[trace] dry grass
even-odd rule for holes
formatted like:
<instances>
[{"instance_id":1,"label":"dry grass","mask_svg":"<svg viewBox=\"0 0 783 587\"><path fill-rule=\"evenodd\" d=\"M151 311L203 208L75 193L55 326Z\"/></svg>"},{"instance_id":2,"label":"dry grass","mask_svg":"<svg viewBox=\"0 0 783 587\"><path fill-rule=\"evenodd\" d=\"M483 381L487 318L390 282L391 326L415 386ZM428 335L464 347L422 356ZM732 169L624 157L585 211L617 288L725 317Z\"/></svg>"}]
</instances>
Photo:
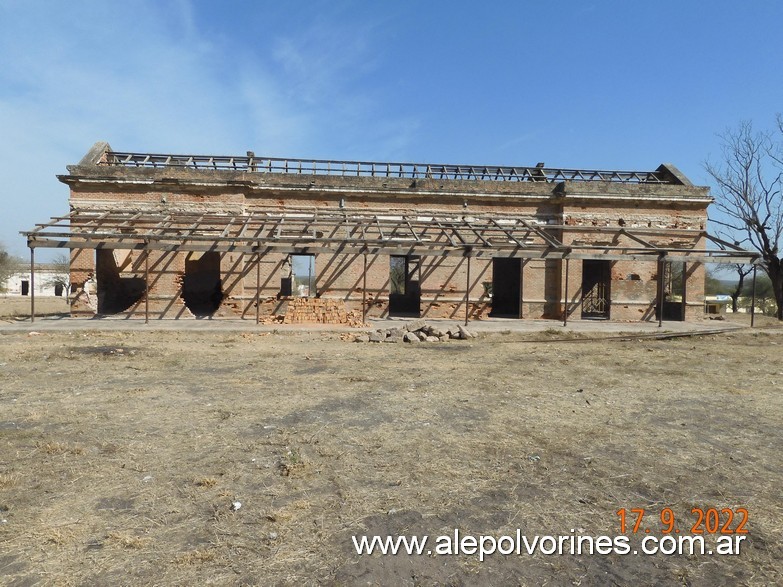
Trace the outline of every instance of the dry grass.
<instances>
[{"instance_id":1,"label":"dry grass","mask_svg":"<svg viewBox=\"0 0 783 587\"><path fill-rule=\"evenodd\" d=\"M142 537L123 532L113 531L108 534L106 541L110 544L127 549L142 549L150 543L150 538L146 537Z\"/></svg>"},{"instance_id":2,"label":"dry grass","mask_svg":"<svg viewBox=\"0 0 783 587\"><path fill-rule=\"evenodd\" d=\"M29 296L2 296L0 304L0 320L4 319L9 320L24 318L29 318L30 314L30 300ZM36 296L35 302L36 308L36 316L65 316L69 311L69 307L67 299L63 297L44 296Z\"/></svg>"},{"instance_id":3,"label":"dry grass","mask_svg":"<svg viewBox=\"0 0 783 587\"><path fill-rule=\"evenodd\" d=\"M58 546L62 546L72 541L74 537L73 532L59 528L52 528L42 536L42 538L44 543Z\"/></svg>"},{"instance_id":4,"label":"dry grass","mask_svg":"<svg viewBox=\"0 0 783 587\"><path fill-rule=\"evenodd\" d=\"M84 454L84 449L78 446L73 446L59 442L48 442L39 444L39 449L47 455L60 455L64 454L73 455L80 455Z\"/></svg>"},{"instance_id":5,"label":"dry grass","mask_svg":"<svg viewBox=\"0 0 783 587\"><path fill-rule=\"evenodd\" d=\"M194 550L178 556L172 561L176 565L196 565L214 561L216 557L215 551L210 550Z\"/></svg>"},{"instance_id":6,"label":"dry grass","mask_svg":"<svg viewBox=\"0 0 783 587\"><path fill-rule=\"evenodd\" d=\"M0 489L6 489L14 487L18 484L20 479L20 475L16 473L0 473Z\"/></svg>"},{"instance_id":7,"label":"dry grass","mask_svg":"<svg viewBox=\"0 0 783 587\"><path fill-rule=\"evenodd\" d=\"M194 484L202 488L210 488L215 486L218 482L217 478L211 477L203 477L194 479Z\"/></svg>"},{"instance_id":8,"label":"dry grass","mask_svg":"<svg viewBox=\"0 0 783 587\"><path fill-rule=\"evenodd\" d=\"M0 575L11 584L360 584L554 584L767 585L783 583L783 507L780 500L783 400L783 370L778 366L783 337L771 331L689 339L567 343L516 341L509 335L430 346L352 344L331 335L248 336L203 332L5 334L0 345L0 468ZM618 534L618 508L646 507L652 522L668 506L687 528L693 507L748 507L750 535L739 557L493 556L481 564L475 556L357 557L350 539L355 534L481 534L569 534L572 528L593 536ZM139 348L137 354L95 352L103 348Z\"/></svg>"}]
</instances>

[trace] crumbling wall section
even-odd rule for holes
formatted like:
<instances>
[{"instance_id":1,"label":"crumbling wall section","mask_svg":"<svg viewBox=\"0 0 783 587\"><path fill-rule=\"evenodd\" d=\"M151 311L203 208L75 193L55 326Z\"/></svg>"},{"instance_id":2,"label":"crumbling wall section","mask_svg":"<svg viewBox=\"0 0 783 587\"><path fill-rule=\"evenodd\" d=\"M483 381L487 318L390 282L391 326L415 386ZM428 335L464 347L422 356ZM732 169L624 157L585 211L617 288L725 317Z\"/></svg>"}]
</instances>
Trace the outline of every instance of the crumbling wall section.
<instances>
[{"instance_id":1,"label":"crumbling wall section","mask_svg":"<svg viewBox=\"0 0 783 587\"><path fill-rule=\"evenodd\" d=\"M701 236L707 225L706 206L702 203L686 201L682 203L634 201L608 206L595 202L575 200L564 205L563 224L567 226L623 229L642 238L646 242L658 247L705 248L707 243ZM651 260L617 261L612 263L610 318L614 320L655 320L658 291L658 268L657 257L653 256ZM688 263L685 291L685 320L703 319L705 270L702 263ZM563 237L564 244L585 244L643 248L642 244L628 236L610 237L604 234L573 232L565 230ZM573 282L568 286L581 288L581 267L577 264ZM572 299L571 315L578 315L582 292ZM634 234L634 229L656 229L663 232L649 235L644 230ZM680 259L675 254L670 259Z\"/></svg>"},{"instance_id":2,"label":"crumbling wall section","mask_svg":"<svg viewBox=\"0 0 783 587\"><path fill-rule=\"evenodd\" d=\"M97 313L97 293L95 275L96 270L94 249L72 249L70 253L70 276L71 290L69 294L70 311L72 316L91 317Z\"/></svg>"}]
</instances>

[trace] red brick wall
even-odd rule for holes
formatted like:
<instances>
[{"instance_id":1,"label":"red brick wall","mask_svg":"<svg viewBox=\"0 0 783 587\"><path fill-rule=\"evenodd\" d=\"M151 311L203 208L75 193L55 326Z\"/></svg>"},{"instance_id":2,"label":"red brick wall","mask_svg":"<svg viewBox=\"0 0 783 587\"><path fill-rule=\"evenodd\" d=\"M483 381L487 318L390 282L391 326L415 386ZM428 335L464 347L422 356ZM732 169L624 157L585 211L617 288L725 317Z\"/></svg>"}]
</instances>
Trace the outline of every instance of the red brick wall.
<instances>
[{"instance_id":1,"label":"red brick wall","mask_svg":"<svg viewBox=\"0 0 783 587\"><path fill-rule=\"evenodd\" d=\"M337 209L342 202L348 208L398 213L469 215L473 214L522 215L540 222L552 221L570 226L681 229L702 230L707 223L704 203L654 204L639 199L606 203L594 194L553 198L551 185L530 184L528 195L502 193L511 187L420 180L414 191L407 190L411 180L389 182L388 193L344 194L337 189L328 192L318 187L337 180L318 177L316 187L305 185L253 190L211 185L207 180L200 185L94 184L82 184L72 190L70 204L75 209L110 208L114 210L211 212L239 214L266 207L311 207ZM285 313L289 300L280 299L280 282L285 273L286 254L269 254L260 259L260 285L256 277L256 255L222 252L220 266L224 299L215 315L255 318L257 298L261 317ZM389 256L369 256L364 293L364 255L320 253L316 257L317 290L320 297L345 301L346 312L362 311L362 297L365 292L369 317L388 316L389 280ZM582 262L577 259L569 261L568 296L565 300L565 263L559 260L522 259L522 317L561 319L566 306L572 319L581 317ZM467 276L466 257L422 257L421 268L421 314L426 317L463 319ZM657 262L618 261L612 263L611 318L617 320L653 320L657 286ZM152 252L149 256L149 307L152 318L192 317L181 296L187 253ZM73 314L91 315L97 308L82 287L95 273L95 251L73 251L70 276L78 291L72 295ZM471 258L469 294L471 318L485 318L491 310L491 300L483 284L492 281L492 262L488 257ZM703 313L704 267L695 263L688 268L686 319L698 319ZM144 252L134 250L131 263L121 269L124 276L144 276ZM608 237L567 232L560 236L566 244L574 241L597 242ZM121 315L143 317L145 305L143 299ZM657 243L670 244L677 238L664 236L651 239ZM633 240L622 236L621 243L633 247ZM656 189L674 193L671 185ZM639 275L639 280L628 279L631 274ZM584 187L588 191L598 189L592 185ZM450 193L457 186L463 193ZM307 177L295 179L301 184Z\"/></svg>"}]
</instances>

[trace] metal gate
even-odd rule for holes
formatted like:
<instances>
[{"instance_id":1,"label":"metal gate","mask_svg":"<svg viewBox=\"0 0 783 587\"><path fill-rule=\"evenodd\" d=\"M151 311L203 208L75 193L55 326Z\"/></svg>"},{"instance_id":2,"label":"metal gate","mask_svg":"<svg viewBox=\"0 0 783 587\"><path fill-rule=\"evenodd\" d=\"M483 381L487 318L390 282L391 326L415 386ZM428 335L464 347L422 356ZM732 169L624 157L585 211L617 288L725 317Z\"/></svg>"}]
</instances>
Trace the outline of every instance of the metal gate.
<instances>
[{"instance_id":1,"label":"metal gate","mask_svg":"<svg viewBox=\"0 0 783 587\"><path fill-rule=\"evenodd\" d=\"M583 264L582 279L582 317L608 319L610 315L610 304L611 262L602 260L585 260Z\"/></svg>"},{"instance_id":2,"label":"metal gate","mask_svg":"<svg viewBox=\"0 0 783 587\"><path fill-rule=\"evenodd\" d=\"M608 302L606 292L607 288L605 283L601 282L595 284L588 292L585 292L583 299L583 309L582 311L584 315L592 315L601 316L608 315Z\"/></svg>"}]
</instances>

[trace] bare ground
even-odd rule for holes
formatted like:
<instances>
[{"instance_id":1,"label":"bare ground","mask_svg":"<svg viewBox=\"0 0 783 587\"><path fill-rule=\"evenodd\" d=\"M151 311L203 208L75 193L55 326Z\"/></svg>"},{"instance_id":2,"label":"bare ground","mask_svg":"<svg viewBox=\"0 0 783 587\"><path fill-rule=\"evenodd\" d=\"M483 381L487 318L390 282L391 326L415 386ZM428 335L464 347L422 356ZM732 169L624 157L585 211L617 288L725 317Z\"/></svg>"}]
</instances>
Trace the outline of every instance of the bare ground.
<instances>
[{"instance_id":1,"label":"bare ground","mask_svg":"<svg viewBox=\"0 0 783 587\"><path fill-rule=\"evenodd\" d=\"M0 318L10 322L14 319L29 318L31 309L30 296L22 296L2 295L0 298ZM68 314L70 309L68 299L64 297L44 296L36 296L35 301L36 316L59 316L65 318Z\"/></svg>"},{"instance_id":2,"label":"bare ground","mask_svg":"<svg viewBox=\"0 0 783 587\"><path fill-rule=\"evenodd\" d=\"M489 334L477 340L417 345L348 343L333 334L273 334L210 332L17 332L0 335L0 581L9 585L247 585L298 584L375 585L771 585L783 583L783 476L781 332L747 330L719 336L668 340L552 342L553 334ZM647 508L653 534L660 536L658 516L663 507L671 507L686 534L695 520L691 508L748 508L750 532L739 556L493 555L480 563L477 556L357 556L351 535L446 534L553 534L618 535L620 508Z\"/></svg>"}]
</instances>

